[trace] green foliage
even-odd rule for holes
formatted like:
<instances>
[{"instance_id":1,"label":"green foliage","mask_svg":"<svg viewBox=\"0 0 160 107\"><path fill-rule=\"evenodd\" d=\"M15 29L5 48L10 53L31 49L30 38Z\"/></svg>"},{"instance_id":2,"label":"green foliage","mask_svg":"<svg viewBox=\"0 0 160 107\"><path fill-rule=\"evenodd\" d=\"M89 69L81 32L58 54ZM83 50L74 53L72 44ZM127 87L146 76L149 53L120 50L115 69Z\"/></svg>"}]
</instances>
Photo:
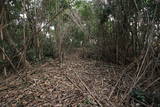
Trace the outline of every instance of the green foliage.
<instances>
[{"instance_id":1,"label":"green foliage","mask_svg":"<svg viewBox=\"0 0 160 107\"><path fill-rule=\"evenodd\" d=\"M0 41L0 46L3 46L5 42L1 40Z\"/></svg>"},{"instance_id":2,"label":"green foliage","mask_svg":"<svg viewBox=\"0 0 160 107\"><path fill-rule=\"evenodd\" d=\"M89 104L92 105L93 103L87 98L81 103L85 104Z\"/></svg>"},{"instance_id":3,"label":"green foliage","mask_svg":"<svg viewBox=\"0 0 160 107\"><path fill-rule=\"evenodd\" d=\"M90 6L91 4L83 0L78 0L75 2L75 6L76 8L80 13L84 20L90 20L88 19L92 18L92 16L93 14Z\"/></svg>"},{"instance_id":4,"label":"green foliage","mask_svg":"<svg viewBox=\"0 0 160 107\"><path fill-rule=\"evenodd\" d=\"M56 51L53 43L51 43L53 42L48 39L46 39L45 42L43 49L44 47L43 52L44 57L47 57L54 58L56 54Z\"/></svg>"},{"instance_id":5,"label":"green foliage","mask_svg":"<svg viewBox=\"0 0 160 107\"><path fill-rule=\"evenodd\" d=\"M66 0L59 0L60 4L60 8L68 8L69 6Z\"/></svg>"},{"instance_id":6,"label":"green foliage","mask_svg":"<svg viewBox=\"0 0 160 107\"><path fill-rule=\"evenodd\" d=\"M149 4L152 0L144 0L145 5L146 4Z\"/></svg>"},{"instance_id":7,"label":"green foliage","mask_svg":"<svg viewBox=\"0 0 160 107\"><path fill-rule=\"evenodd\" d=\"M85 36L83 32L77 28L74 28L71 35L72 39L72 45L75 47L80 47L81 46L81 42L84 42L84 36Z\"/></svg>"},{"instance_id":8,"label":"green foliage","mask_svg":"<svg viewBox=\"0 0 160 107\"><path fill-rule=\"evenodd\" d=\"M41 28L41 23L45 24L48 22L50 23L43 30L41 35L45 38L41 39L42 43L41 48L43 48L43 52L44 56L54 57L56 53L55 45L56 44L52 42L56 40L53 36L53 41L45 37L46 33L50 31L49 25L54 26L58 23L56 19L54 20L52 19L59 10L64 8L68 8L72 9L80 15L81 23L86 33L82 32L78 27L75 27L74 23L70 19L70 15L66 14L69 10L69 9L63 13L58 16L62 21L61 26L63 26L67 23L69 23L68 28L72 30L66 31L66 35L69 37L65 37L64 43L67 48L70 44L75 47L80 47L82 42L87 46L94 49L98 49L102 51L101 53L103 57L113 54L113 56L116 56L115 53L116 46L119 46L120 56L128 54L127 51L128 47L137 50L144 47L144 43L138 43L138 41L142 41L146 39L145 35L148 29L147 20L153 20L154 16L155 9L157 9L157 13L155 15L155 19L157 23L160 20L159 15L160 17L159 10L160 12L159 4L152 0L128 0L112 1L108 4L104 4L98 0L94 0L89 2L85 0L42 0L42 5L37 5L41 2L38 0L35 1L31 0L26 1L26 5L25 7L26 11L27 19L24 19L19 15L24 13L24 8L22 4L22 0L10 0L5 3L6 9L7 19L5 23L10 23L7 28L8 34L16 45L16 49L22 50L24 44L23 37L24 32L23 26L25 22L26 26L26 37L27 43L32 37L35 39L34 35L37 29ZM36 56L35 44L36 40L32 40L33 43L27 47L27 58L30 60L36 60ZM13 56L13 51L7 43L8 42L0 41L0 46L4 45L6 51L9 56ZM137 27L136 23L137 23L140 17L144 24ZM97 43L90 44L88 41L91 39ZM36 7L37 14L36 15L35 8ZM141 44L141 47L136 45ZM113 20L110 20L112 16ZM72 43L70 40L71 37ZM127 48L128 43L129 45ZM37 17L34 16L37 15Z\"/></svg>"},{"instance_id":9,"label":"green foliage","mask_svg":"<svg viewBox=\"0 0 160 107\"><path fill-rule=\"evenodd\" d=\"M27 60L32 61L37 61L37 58L35 53L36 53L34 48L30 48L32 49L27 50L26 56L27 54Z\"/></svg>"},{"instance_id":10,"label":"green foliage","mask_svg":"<svg viewBox=\"0 0 160 107\"><path fill-rule=\"evenodd\" d=\"M20 12L21 14L22 6L22 1L18 0L11 0L7 1L7 4L6 4L9 11L7 12L9 12L8 15L8 20L13 21L11 20L19 18Z\"/></svg>"},{"instance_id":11,"label":"green foliage","mask_svg":"<svg viewBox=\"0 0 160 107\"><path fill-rule=\"evenodd\" d=\"M1 68L5 66L9 63L8 62L7 60L0 60L0 69L3 69Z\"/></svg>"},{"instance_id":12,"label":"green foliage","mask_svg":"<svg viewBox=\"0 0 160 107\"><path fill-rule=\"evenodd\" d=\"M4 64L4 61L0 60L0 65Z\"/></svg>"},{"instance_id":13,"label":"green foliage","mask_svg":"<svg viewBox=\"0 0 160 107\"><path fill-rule=\"evenodd\" d=\"M146 102L146 96L145 98L146 95L144 94L146 93L141 90L135 89L131 92L131 96L132 96L138 100L142 102Z\"/></svg>"},{"instance_id":14,"label":"green foliage","mask_svg":"<svg viewBox=\"0 0 160 107\"><path fill-rule=\"evenodd\" d=\"M135 89L135 87L131 92L130 94L131 96L132 97L140 102L142 102L147 105L154 104L155 105L159 105L160 101L159 103L160 99L159 100L160 96L160 93L145 92L145 91L139 89ZM157 107L159 106L154 106Z\"/></svg>"}]
</instances>

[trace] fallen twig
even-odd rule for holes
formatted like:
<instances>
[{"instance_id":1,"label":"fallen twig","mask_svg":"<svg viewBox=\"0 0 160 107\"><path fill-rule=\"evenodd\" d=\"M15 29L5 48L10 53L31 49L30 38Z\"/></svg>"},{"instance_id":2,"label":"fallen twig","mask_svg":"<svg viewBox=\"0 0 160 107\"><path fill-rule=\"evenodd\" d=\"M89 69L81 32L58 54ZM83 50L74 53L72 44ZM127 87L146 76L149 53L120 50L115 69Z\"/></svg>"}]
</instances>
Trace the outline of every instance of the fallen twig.
<instances>
[{"instance_id":1,"label":"fallen twig","mask_svg":"<svg viewBox=\"0 0 160 107\"><path fill-rule=\"evenodd\" d=\"M71 80L67 75L66 73L65 76L68 80L70 82L77 88L82 92L82 89Z\"/></svg>"},{"instance_id":2,"label":"fallen twig","mask_svg":"<svg viewBox=\"0 0 160 107\"><path fill-rule=\"evenodd\" d=\"M95 97L87 86L82 80L78 74L74 71L74 73L75 73L77 77L85 88L91 96L97 103L100 107L103 107L99 100Z\"/></svg>"},{"instance_id":3,"label":"fallen twig","mask_svg":"<svg viewBox=\"0 0 160 107\"><path fill-rule=\"evenodd\" d=\"M13 69L23 81L25 81L20 75L18 71L8 56L3 50L0 46L0 49L6 57Z\"/></svg>"},{"instance_id":4,"label":"fallen twig","mask_svg":"<svg viewBox=\"0 0 160 107\"><path fill-rule=\"evenodd\" d=\"M110 99L118 85L122 78L126 73L127 71L135 66L135 62L132 62L131 64L126 67L128 68L126 68L122 71L122 75L121 75L113 89L110 94L108 99Z\"/></svg>"}]
</instances>

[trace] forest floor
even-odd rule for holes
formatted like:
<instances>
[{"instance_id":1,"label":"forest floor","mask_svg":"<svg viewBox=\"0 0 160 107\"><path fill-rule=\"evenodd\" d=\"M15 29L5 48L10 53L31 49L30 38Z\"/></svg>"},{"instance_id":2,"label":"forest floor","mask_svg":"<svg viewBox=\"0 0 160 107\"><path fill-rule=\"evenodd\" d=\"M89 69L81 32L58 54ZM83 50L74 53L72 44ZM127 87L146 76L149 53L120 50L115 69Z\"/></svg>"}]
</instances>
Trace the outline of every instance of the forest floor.
<instances>
[{"instance_id":1,"label":"forest floor","mask_svg":"<svg viewBox=\"0 0 160 107\"><path fill-rule=\"evenodd\" d=\"M5 80L0 82L0 106L44 106L49 107L47 106L60 107L95 107L99 106L108 107L117 106L120 102L123 96L122 92L124 92L129 82L128 81L121 83L124 85L120 85L115 88L117 82L121 75L122 71L125 67L120 67L109 64L102 62L89 59L83 59L76 55L71 55L64 59L66 60L60 65L57 60L50 60L44 63L39 65L35 65L21 74L21 76L14 75L9 78ZM24 76L26 71L27 71L27 81L24 83L20 77ZM116 88L119 88L119 92L115 91Z\"/></svg>"}]
</instances>

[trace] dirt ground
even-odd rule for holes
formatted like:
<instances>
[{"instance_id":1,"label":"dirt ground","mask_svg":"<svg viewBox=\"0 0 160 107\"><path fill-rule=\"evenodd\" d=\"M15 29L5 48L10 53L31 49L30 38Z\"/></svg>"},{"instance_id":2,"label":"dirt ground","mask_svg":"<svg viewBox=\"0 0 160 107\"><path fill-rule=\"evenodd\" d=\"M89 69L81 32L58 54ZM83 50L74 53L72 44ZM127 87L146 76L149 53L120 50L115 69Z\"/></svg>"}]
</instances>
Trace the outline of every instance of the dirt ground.
<instances>
[{"instance_id":1,"label":"dirt ground","mask_svg":"<svg viewBox=\"0 0 160 107\"><path fill-rule=\"evenodd\" d=\"M57 60L50 60L45 63L39 65L35 65L31 68L24 71L20 74L21 76L14 75L7 79L0 82L0 107L17 106L39 107L37 106L52 107L99 107L97 106L106 107L117 107L120 103L124 93L127 88L129 82L124 82L119 85L115 88L117 82L121 75L121 71L125 68L121 67L115 66L111 64L107 64L102 62L89 59L83 59L75 55L71 55L66 57L63 64L59 64ZM23 82L21 78L24 78L27 82ZM27 71L27 78L25 77L26 73Z\"/></svg>"}]
</instances>

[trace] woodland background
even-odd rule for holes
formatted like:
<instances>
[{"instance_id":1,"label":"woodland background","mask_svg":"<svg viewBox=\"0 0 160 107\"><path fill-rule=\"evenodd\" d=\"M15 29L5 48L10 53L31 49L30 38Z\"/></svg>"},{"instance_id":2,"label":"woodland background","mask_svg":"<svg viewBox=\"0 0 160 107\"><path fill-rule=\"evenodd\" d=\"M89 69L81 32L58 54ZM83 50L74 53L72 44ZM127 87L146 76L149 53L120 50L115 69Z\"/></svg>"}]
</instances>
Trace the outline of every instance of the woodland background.
<instances>
[{"instance_id":1,"label":"woodland background","mask_svg":"<svg viewBox=\"0 0 160 107\"><path fill-rule=\"evenodd\" d=\"M68 69L74 69L70 66L79 63L79 70L83 69L88 65L90 69L95 68L97 73L102 73L102 76L95 77L91 80L94 87L94 83L93 79L108 78L106 82L110 84L108 81L114 78L109 95L104 97L105 101L101 100L103 97L97 96L92 94L92 88L88 86L84 79L80 79L81 78L85 77L85 74L77 74L75 70L76 79L79 78L83 85L91 97L91 99L96 103L92 105L88 99L86 105L91 106L99 105L100 106L116 106L123 105L132 106L138 103L146 107L148 105L159 107L160 97L159 91L160 91L160 32L160 0L0 0L0 61L1 89L0 93L5 93L5 91L10 89L10 81L17 81L12 84L17 88L21 87L14 85L18 82L27 83L34 78L30 75L38 69L39 75L42 75L41 70L50 68L50 66L43 68L45 64L54 63L52 69L57 69L58 73L51 75L56 75L61 71L68 71L63 67L68 67ZM1 96L1 105L10 105L14 103L7 98L13 98ZM82 101L78 99L80 102L74 104L66 102L60 106L67 106L65 105L77 106L86 101L86 95ZM103 72L104 71L111 68L113 68L110 72ZM15 104L18 105L20 101L24 105L19 99ZM72 75L72 72L68 72L68 75ZM98 71L98 70L103 68L102 72ZM112 75L109 80L108 76L108 75ZM75 88L79 85L74 84ZM113 100L116 97L117 102ZM56 104L48 103L52 105L58 105ZM38 105L42 105L45 103L41 103ZM22 79L17 80L17 77ZM9 91L14 92L14 89ZM27 104L31 103L29 100ZM49 70L47 70L50 76Z\"/></svg>"}]
</instances>

